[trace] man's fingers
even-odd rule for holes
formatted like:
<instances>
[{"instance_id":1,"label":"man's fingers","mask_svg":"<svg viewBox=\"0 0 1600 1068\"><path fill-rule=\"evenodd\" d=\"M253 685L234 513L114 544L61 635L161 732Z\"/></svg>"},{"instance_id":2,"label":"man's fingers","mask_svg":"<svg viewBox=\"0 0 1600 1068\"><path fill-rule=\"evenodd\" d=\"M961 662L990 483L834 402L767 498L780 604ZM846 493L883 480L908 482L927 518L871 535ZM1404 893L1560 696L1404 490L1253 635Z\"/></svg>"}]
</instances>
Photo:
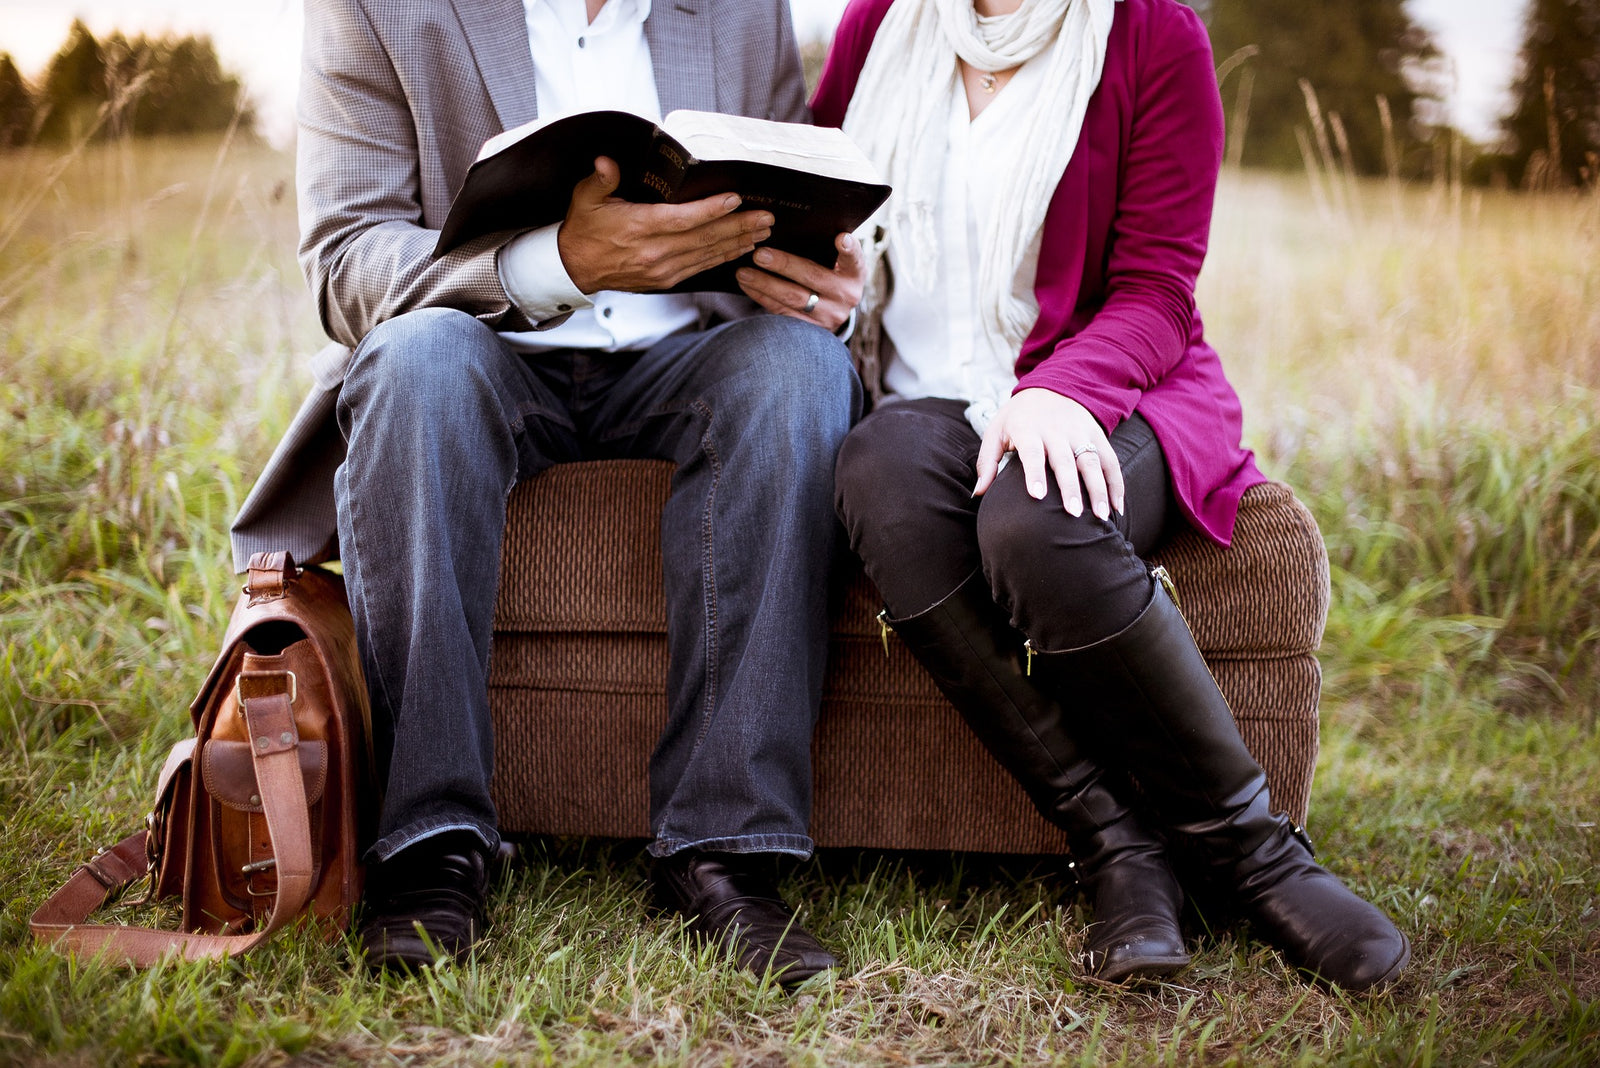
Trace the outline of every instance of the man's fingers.
<instances>
[{"instance_id":1,"label":"man's fingers","mask_svg":"<svg viewBox=\"0 0 1600 1068\"><path fill-rule=\"evenodd\" d=\"M761 272L745 269L737 272L736 278L743 292L768 312L775 314L809 321L810 316L803 311L803 304L797 305L789 302L783 297L775 294L771 289L770 282L771 277Z\"/></svg>"},{"instance_id":2,"label":"man's fingers","mask_svg":"<svg viewBox=\"0 0 1600 1068\"><path fill-rule=\"evenodd\" d=\"M612 195L620 184L620 169L614 161L607 157L602 156L595 159L593 172L574 187L573 200L582 202L587 206L596 206Z\"/></svg>"},{"instance_id":3,"label":"man's fingers","mask_svg":"<svg viewBox=\"0 0 1600 1068\"><path fill-rule=\"evenodd\" d=\"M730 229L752 231L771 228L774 216L764 211L738 212L742 202L738 194L728 193L680 204L642 204L617 202L616 206L628 212L639 232L659 234L689 234L731 216L726 225ZM621 184L620 167L607 157L598 157L595 162L595 172L578 185L574 193L575 199L581 196L592 206L597 206L613 195ZM704 235L699 235L701 241L710 240Z\"/></svg>"},{"instance_id":4,"label":"man's fingers","mask_svg":"<svg viewBox=\"0 0 1600 1068\"><path fill-rule=\"evenodd\" d=\"M802 298L810 292L825 292L837 286L838 280L833 271L807 259L771 248L764 248L757 251L754 262L761 268L794 283L802 291Z\"/></svg>"},{"instance_id":5,"label":"man's fingers","mask_svg":"<svg viewBox=\"0 0 1600 1068\"><path fill-rule=\"evenodd\" d=\"M783 282L764 272L742 267L735 275L742 290L769 312L793 317L802 314L809 294L794 295L795 288L791 283Z\"/></svg>"},{"instance_id":6,"label":"man's fingers","mask_svg":"<svg viewBox=\"0 0 1600 1068\"><path fill-rule=\"evenodd\" d=\"M851 278L865 278L865 256L859 241L852 234L842 233L836 239L835 246L839 253L834 269L835 273Z\"/></svg>"},{"instance_id":7,"label":"man's fingers","mask_svg":"<svg viewBox=\"0 0 1600 1068\"><path fill-rule=\"evenodd\" d=\"M742 231L721 237L714 244L704 245L696 243L681 247L662 259L660 266L664 286L670 286L683 279L751 253L771 231L759 230L752 233Z\"/></svg>"},{"instance_id":8,"label":"man's fingers","mask_svg":"<svg viewBox=\"0 0 1600 1068\"><path fill-rule=\"evenodd\" d=\"M773 218L770 213L759 211L737 213L742 199L736 194L729 193L680 204L658 204L646 205L650 221L655 228L663 232L688 233L717 222L727 216L735 216L730 221L733 225L747 229L771 228Z\"/></svg>"},{"instance_id":9,"label":"man's fingers","mask_svg":"<svg viewBox=\"0 0 1600 1068\"><path fill-rule=\"evenodd\" d=\"M642 278L649 282L648 289L668 289L684 279L752 252L760 241L770 235L770 230L764 228L753 230L726 218L696 232L662 235L641 239L631 246Z\"/></svg>"},{"instance_id":10,"label":"man's fingers","mask_svg":"<svg viewBox=\"0 0 1600 1068\"><path fill-rule=\"evenodd\" d=\"M808 310L813 313L820 307L824 294L816 290L807 289L788 280L763 271L750 268L740 268L738 278L743 288L759 292L773 302L769 310L802 314L808 314L807 306L813 292L818 292L819 302ZM756 253L758 261L761 257L761 250Z\"/></svg>"}]
</instances>

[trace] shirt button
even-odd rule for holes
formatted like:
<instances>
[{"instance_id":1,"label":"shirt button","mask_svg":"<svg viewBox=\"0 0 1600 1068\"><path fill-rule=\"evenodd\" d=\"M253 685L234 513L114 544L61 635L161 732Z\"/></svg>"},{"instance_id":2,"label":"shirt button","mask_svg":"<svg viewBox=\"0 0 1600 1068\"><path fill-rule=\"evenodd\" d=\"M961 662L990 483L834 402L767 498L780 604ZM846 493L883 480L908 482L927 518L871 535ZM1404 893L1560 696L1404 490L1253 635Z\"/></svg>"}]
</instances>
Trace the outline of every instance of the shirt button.
<instances>
[{"instance_id":1,"label":"shirt button","mask_svg":"<svg viewBox=\"0 0 1600 1068\"><path fill-rule=\"evenodd\" d=\"M612 316L613 310L609 305L603 308L601 313L603 317L608 319Z\"/></svg>"},{"instance_id":2,"label":"shirt button","mask_svg":"<svg viewBox=\"0 0 1600 1068\"><path fill-rule=\"evenodd\" d=\"M564 303L562 303L557 306L557 310L561 312L566 312L571 310L571 305Z\"/></svg>"},{"instance_id":3,"label":"shirt button","mask_svg":"<svg viewBox=\"0 0 1600 1068\"><path fill-rule=\"evenodd\" d=\"M577 40L577 44L580 49L584 48L586 43L586 37L579 37Z\"/></svg>"}]
</instances>

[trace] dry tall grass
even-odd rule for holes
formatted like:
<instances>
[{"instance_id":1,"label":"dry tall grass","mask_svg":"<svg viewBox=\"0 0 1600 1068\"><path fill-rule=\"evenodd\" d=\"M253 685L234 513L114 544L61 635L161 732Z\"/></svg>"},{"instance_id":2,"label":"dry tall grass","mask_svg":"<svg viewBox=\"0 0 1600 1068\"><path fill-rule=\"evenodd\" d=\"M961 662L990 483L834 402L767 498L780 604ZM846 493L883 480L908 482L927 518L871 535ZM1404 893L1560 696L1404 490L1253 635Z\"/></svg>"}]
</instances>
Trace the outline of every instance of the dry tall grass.
<instances>
[{"instance_id":1,"label":"dry tall grass","mask_svg":"<svg viewBox=\"0 0 1600 1068\"><path fill-rule=\"evenodd\" d=\"M1334 684L1350 689L1383 679L1448 677L1487 667L1517 704L1576 700L1593 715L1600 641L1600 193L1533 196L1350 182L1343 198L1318 197L1306 178L1231 173L1219 196L1211 259L1199 292L1209 331L1246 401L1247 436L1314 506L1336 563L1336 604L1326 656Z\"/></svg>"}]
</instances>

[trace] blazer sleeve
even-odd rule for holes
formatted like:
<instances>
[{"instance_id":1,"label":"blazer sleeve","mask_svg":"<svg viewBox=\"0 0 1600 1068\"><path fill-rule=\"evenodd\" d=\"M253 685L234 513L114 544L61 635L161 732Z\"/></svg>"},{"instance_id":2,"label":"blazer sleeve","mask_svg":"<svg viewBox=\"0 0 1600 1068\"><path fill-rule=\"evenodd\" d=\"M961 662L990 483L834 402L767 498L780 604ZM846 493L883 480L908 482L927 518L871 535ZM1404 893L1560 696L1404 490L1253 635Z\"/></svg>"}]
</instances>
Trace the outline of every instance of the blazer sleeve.
<instances>
[{"instance_id":1,"label":"blazer sleeve","mask_svg":"<svg viewBox=\"0 0 1600 1068\"><path fill-rule=\"evenodd\" d=\"M773 43L774 65L773 73L772 108L766 117L775 121L809 124L812 118L806 99L805 72L793 26L791 4L786 0L777 4L773 25L776 38Z\"/></svg>"},{"instance_id":2,"label":"blazer sleeve","mask_svg":"<svg viewBox=\"0 0 1600 1068\"><path fill-rule=\"evenodd\" d=\"M1143 393L1155 386L1184 358L1189 347L1195 315L1194 289L1205 255L1224 140L1223 116L1208 37L1198 17L1187 7L1168 5L1173 14L1153 30L1137 60L1131 122L1108 250L1104 302L1082 330L1055 343L1050 354L1020 378L1017 389L1044 387L1083 403L1108 432L1131 414Z\"/></svg>"},{"instance_id":3,"label":"blazer sleeve","mask_svg":"<svg viewBox=\"0 0 1600 1068\"><path fill-rule=\"evenodd\" d=\"M412 114L400 79L360 0L311 0L306 5L302 76L298 107L297 186L301 235L299 259L328 336L354 347L377 323L415 308L441 306L463 310L499 329L526 330L532 327L506 294L496 270L496 250L516 235L510 232L482 237L436 260L431 255L438 231L424 227L419 152L414 123L430 121Z\"/></svg>"}]
</instances>

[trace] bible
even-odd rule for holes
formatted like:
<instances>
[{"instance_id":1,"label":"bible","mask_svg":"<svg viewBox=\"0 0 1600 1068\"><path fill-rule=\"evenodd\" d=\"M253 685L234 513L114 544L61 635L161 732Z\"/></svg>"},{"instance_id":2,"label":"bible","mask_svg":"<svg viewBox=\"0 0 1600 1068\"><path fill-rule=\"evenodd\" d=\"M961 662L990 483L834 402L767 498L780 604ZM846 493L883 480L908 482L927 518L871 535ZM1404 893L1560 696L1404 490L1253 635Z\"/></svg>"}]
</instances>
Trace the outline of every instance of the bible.
<instances>
[{"instance_id":1,"label":"bible","mask_svg":"<svg viewBox=\"0 0 1600 1068\"><path fill-rule=\"evenodd\" d=\"M741 210L768 210L775 219L766 245L832 267L837 255L833 242L838 233L854 231L890 194L873 164L841 130L708 112L677 110L660 123L623 111L592 111L528 123L491 138L483 146L450 207L434 251L435 258L485 233L539 228L564 219L573 188L593 171L593 159L604 154L617 162L622 176L616 196L639 203L682 203L733 191L742 197ZM734 271L750 262L748 255L679 282L674 292L717 290L739 293Z\"/></svg>"}]
</instances>

